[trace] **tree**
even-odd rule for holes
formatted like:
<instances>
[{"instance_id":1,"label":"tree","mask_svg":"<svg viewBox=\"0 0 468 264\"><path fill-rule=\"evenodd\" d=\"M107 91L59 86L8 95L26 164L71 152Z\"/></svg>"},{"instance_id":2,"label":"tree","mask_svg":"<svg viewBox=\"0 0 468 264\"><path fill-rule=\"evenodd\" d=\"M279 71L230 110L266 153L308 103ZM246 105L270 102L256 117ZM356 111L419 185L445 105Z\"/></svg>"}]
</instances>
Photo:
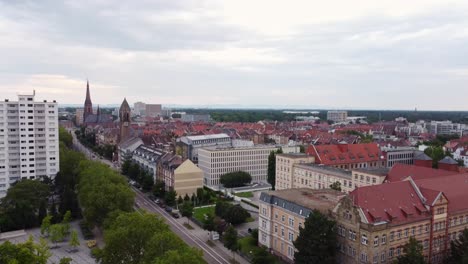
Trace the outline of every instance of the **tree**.
<instances>
[{"instance_id":1,"label":"tree","mask_svg":"<svg viewBox=\"0 0 468 264\"><path fill-rule=\"evenodd\" d=\"M62 226L63 224L65 234L68 234L70 230L71 214L71 212L69 211L67 211L64 216L62 222Z\"/></svg>"},{"instance_id":2,"label":"tree","mask_svg":"<svg viewBox=\"0 0 468 264\"><path fill-rule=\"evenodd\" d=\"M61 258L59 264L70 264L73 259L68 257L63 257L65 258Z\"/></svg>"},{"instance_id":3,"label":"tree","mask_svg":"<svg viewBox=\"0 0 468 264\"><path fill-rule=\"evenodd\" d=\"M153 187L153 194L157 197L163 198L165 195L165 185L164 181L156 180L156 181Z\"/></svg>"},{"instance_id":4,"label":"tree","mask_svg":"<svg viewBox=\"0 0 468 264\"><path fill-rule=\"evenodd\" d=\"M260 250L255 251L254 254L252 261L252 264L266 264L275 263L275 260L273 256L268 253L267 248L262 246L260 249Z\"/></svg>"},{"instance_id":5,"label":"tree","mask_svg":"<svg viewBox=\"0 0 468 264\"><path fill-rule=\"evenodd\" d=\"M204 259L203 260L203 255L201 251L193 248L188 248L187 250L180 252L182 251L171 250L166 252L163 257L159 258L155 261L155 264L202 264L206 263Z\"/></svg>"},{"instance_id":6,"label":"tree","mask_svg":"<svg viewBox=\"0 0 468 264\"><path fill-rule=\"evenodd\" d=\"M190 201L190 199L191 199L187 193L186 193L183 199L185 201Z\"/></svg>"},{"instance_id":7,"label":"tree","mask_svg":"<svg viewBox=\"0 0 468 264\"><path fill-rule=\"evenodd\" d=\"M447 263L450 264L468 264L468 229L464 229L460 236L456 239L452 241L451 240L450 255L448 256Z\"/></svg>"},{"instance_id":8,"label":"tree","mask_svg":"<svg viewBox=\"0 0 468 264\"><path fill-rule=\"evenodd\" d=\"M64 128L63 127L59 127L59 140L65 144L68 148L71 148L73 145L73 138L71 134Z\"/></svg>"},{"instance_id":9,"label":"tree","mask_svg":"<svg viewBox=\"0 0 468 264\"><path fill-rule=\"evenodd\" d=\"M237 225L246 222L247 218L250 217L250 213L248 213L245 209L238 205L234 205L236 206L230 206L226 212L225 213L223 218L228 222L232 224L233 225Z\"/></svg>"},{"instance_id":10,"label":"tree","mask_svg":"<svg viewBox=\"0 0 468 264\"><path fill-rule=\"evenodd\" d=\"M228 188L232 188L244 186L252 181L252 178L250 174L246 172L242 171L238 171L236 172L226 173L220 177L220 182L224 187Z\"/></svg>"},{"instance_id":11,"label":"tree","mask_svg":"<svg viewBox=\"0 0 468 264\"><path fill-rule=\"evenodd\" d=\"M318 210L313 210L306 219L303 227L299 227L299 235L294 242L294 245L297 250L294 255L295 263L301 264L312 263L335 263L336 236L335 231L335 222L329 219Z\"/></svg>"},{"instance_id":12,"label":"tree","mask_svg":"<svg viewBox=\"0 0 468 264\"><path fill-rule=\"evenodd\" d=\"M399 256L396 260L395 263L400 264L425 264L426 262L424 258L423 251L423 247L414 237L410 237L409 241L403 247L403 255Z\"/></svg>"},{"instance_id":13,"label":"tree","mask_svg":"<svg viewBox=\"0 0 468 264\"><path fill-rule=\"evenodd\" d=\"M203 224L203 228L206 230L211 231L209 232L216 230L215 222L214 221L215 217L211 214L208 214Z\"/></svg>"},{"instance_id":14,"label":"tree","mask_svg":"<svg viewBox=\"0 0 468 264\"><path fill-rule=\"evenodd\" d=\"M281 148L276 151L271 151L269 156L268 159L268 167L267 180L272 186L273 191L275 189L276 179L276 154L282 154L283 152Z\"/></svg>"},{"instance_id":15,"label":"tree","mask_svg":"<svg viewBox=\"0 0 468 264\"><path fill-rule=\"evenodd\" d=\"M164 200L168 206L174 206L176 202L176 200L177 194L175 190L172 189L167 192L166 192Z\"/></svg>"},{"instance_id":16,"label":"tree","mask_svg":"<svg viewBox=\"0 0 468 264\"><path fill-rule=\"evenodd\" d=\"M51 224L52 216L48 215L42 220L41 229L40 233L43 235L49 236Z\"/></svg>"},{"instance_id":17,"label":"tree","mask_svg":"<svg viewBox=\"0 0 468 264\"><path fill-rule=\"evenodd\" d=\"M2 232L18 229L24 229L37 226L41 223L42 219L39 219L40 207L47 203L47 200L50 193L49 186L38 180L21 180L8 189L6 196L2 200L0 207L0 221L2 224Z\"/></svg>"},{"instance_id":18,"label":"tree","mask_svg":"<svg viewBox=\"0 0 468 264\"><path fill-rule=\"evenodd\" d=\"M256 228L254 229L253 229L251 233L251 237L253 238L255 246L256 245L258 245L258 237L259 233L257 228Z\"/></svg>"},{"instance_id":19,"label":"tree","mask_svg":"<svg viewBox=\"0 0 468 264\"><path fill-rule=\"evenodd\" d=\"M194 210L192 203L189 201L185 201L184 203L183 201L182 208L181 206L180 211L182 215L183 216L187 218L187 224L190 217L191 218L193 214L193 208Z\"/></svg>"},{"instance_id":20,"label":"tree","mask_svg":"<svg viewBox=\"0 0 468 264\"><path fill-rule=\"evenodd\" d=\"M442 146L431 146L427 148L424 151L425 154L432 158L433 162L433 168L438 168L438 162L446 156Z\"/></svg>"},{"instance_id":21,"label":"tree","mask_svg":"<svg viewBox=\"0 0 468 264\"><path fill-rule=\"evenodd\" d=\"M334 182L329 186L329 187L334 190L338 191L342 191L341 187L341 183L338 181Z\"/></svg>"},{"instance_id":22,"label":"tree","mask_svg":"<svg viewBox=\"0 0 468 264\"><path fill-rule=\"evenodd\" d=\"M128 176L130 167L131 165L131 160L127 159L122 163L121 169L121 173L124 175Z\"/></svg>"},{"instance_id":23,"label":"tree","mask_svg":"<svg viewBox=\"0 0 468 264\"><path fill-rule=\"evenodd\" d=\"M65 237L65 230L63 225L61 224L55 224L50 227L50 237L49 237L52 243L53 242L55 245L55 247L58 247L57 243L63 241Z\"/></svg>"},{"instance_id":24,"label":"tree","mask_svg":"<svg viewBox=\"0 0 468 264\"><path fill-rule=\"evenodd\" d=\"M146 191L150 191L152 188L154 184L153 176L148 172L147 171L143 171L142 174L142 178L140 182L143 190Z\"/></svg>"},{"instance_id":25,"label":"tree","mask_svg":"<svg viewBox=\"0 0 468 264\"><path fill-rule=\"evenodd\" d=\"M225 247L232 251L234 258L234 253L239 249L238 242L238 235L236 230L233 226L229 226L223 236L224 244Z\"/></svg>"},{"instance_id":26,"label":"tree","mask_svg":"<svg viewBox=\"0 0 468 264\"><path fill-rule=\"evenodd\" d=\"M0 244L0 263L23 264L35 263L36 264L46 264L51 255L46 242L42 238L38 244L34 243L32 236L30 236L28 240L24 243L14 244L8 241Z\"/></svg>"},{"instance_id":27,"label":"tree","mask_svg":"<svg viewBox=\"0 0 468 264\"><path fill-rule=\"evenodd\" d=\"M78 232L75 230L73 230L70 235L70 238L69 245L74 248L78 247L80 244L80 242L78 236Z\"/></svg>"},{"instance_id":28,"label":"tree","mask_svg":"<svg viewBox=\"0 0 468 264\"><path fill-rule=\"evenodd\" d=\"M184 198L183 200L182 196L179 195L178 199L177 200L177 205L180 206L181 206L184 201Z\"/></svg>"}]
</instances>

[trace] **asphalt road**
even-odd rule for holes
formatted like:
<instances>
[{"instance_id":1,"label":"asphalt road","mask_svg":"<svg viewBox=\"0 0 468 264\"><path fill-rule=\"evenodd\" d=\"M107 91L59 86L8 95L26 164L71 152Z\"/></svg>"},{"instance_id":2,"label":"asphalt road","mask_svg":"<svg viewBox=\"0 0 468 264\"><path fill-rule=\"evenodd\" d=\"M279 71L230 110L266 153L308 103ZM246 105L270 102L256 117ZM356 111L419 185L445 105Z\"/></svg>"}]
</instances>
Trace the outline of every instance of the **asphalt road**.
<instances>
[{"instance_id":1,"label":"asphalt road","mask_svg":"<svg viewBox=\"0 0 468 264\"><path fill-rule=\"evenodd\" d=\"M203 256L206 262L210 264L229 264L232 257L229 253L222 249L218 245L214 247L209 246L207 243L194 233L198 231L190 231L165 211L148 198L139 190L133 187L132 188L135 193L136 193L135 202L138 207L146 210L151 213L154 213L161 216L166 222L174 233L175 233L186 243L190 246L195 247L203 251ZM103 159L99 159L97 155L95 156L90 150L85 147L78 141L74 132L71 132L73 138L75 148L86 155L90 159L98 160L108 165L113 169L118 170L110 161ZM242 263L246 260L238 259L238 261Z\"/></svg>"}]
</instances>

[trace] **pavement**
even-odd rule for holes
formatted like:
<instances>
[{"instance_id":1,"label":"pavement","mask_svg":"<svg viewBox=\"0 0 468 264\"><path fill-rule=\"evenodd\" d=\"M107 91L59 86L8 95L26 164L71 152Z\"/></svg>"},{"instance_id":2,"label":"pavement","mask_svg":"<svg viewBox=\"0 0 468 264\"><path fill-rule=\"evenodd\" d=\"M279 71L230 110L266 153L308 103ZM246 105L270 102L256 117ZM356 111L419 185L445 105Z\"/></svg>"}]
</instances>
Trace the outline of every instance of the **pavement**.
<instances>
[{"instance_id":1,"label":"pavement","mask_svg":"<svg viewBox=\"0 0 468 264\"><path fill-rule=\"evenodd\" d=\"M69 245L69 237L64 241L56 244L60 247L56 248L50 249L51 256L48 261L49 264L55 263L59 263L61 258L68 257L73 259L71 263L76 264L93 264L98 263L90 256L90 249L86 245L86 241L83 237L77 221L74 221L70 223L71 225L71 230L77 230L78 236L80 242L80 246L76 247L80 250L74 253L69 253L65 250L72 248ZM12 238L10 238L7 240L14 244L23 243L28 240L30 235L32 235L35 242L38 243L42 236L40 233L40 228L31 229L25 230L25 234ZM55 244L49 241L49 246L55 246ZM0 244L4 242L5 241L0 241Z\"/></svg>"},{"instance_id":2,"label":"pavement","mask_svg":"<svg viewBox=\"0 0 468 264\"><path fill-rule=\"evenodd\" d=\"M205 261L210 264L230 264L233 257L240 264L248 264L249 262L236 253L234 254L226 248L223 245L220 241L213 241L214 246L207 245L207 241L209 240L209 232L201 228L192 222L189 224L194 228L191 230L187 229L183 224L187 222L187 218L182 218L176 219L157 205L138 189L132 187L132 190L136 193L135 202L139 208L144 209L148 212L161 216L169 226L172 231L177 235L187 244L192 247L202 250ZM76 150L80 151L85 154L88 158L97 160L108 165L115 170L119 171L118 167L110 161L104 159L100 159L78 141L74 132L72 132L74 146ZM258 228L258 223L256 225Z\"/></svg>"}]
</instances>

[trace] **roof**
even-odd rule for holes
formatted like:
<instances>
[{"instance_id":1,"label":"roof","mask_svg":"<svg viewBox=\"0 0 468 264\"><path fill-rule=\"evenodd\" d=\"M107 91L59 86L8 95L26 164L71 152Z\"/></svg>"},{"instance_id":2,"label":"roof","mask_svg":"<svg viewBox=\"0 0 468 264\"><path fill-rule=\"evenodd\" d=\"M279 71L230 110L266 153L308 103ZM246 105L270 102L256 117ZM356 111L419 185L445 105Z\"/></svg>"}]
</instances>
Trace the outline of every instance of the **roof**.
<instances>
[{"instance_id":1,"label":"roof","mask_svg":"<svg viewBox=\"0 0 468 264\"><path fill-rule=\"evenodd\" d=\"M201 140L218 139L231 138L226 134L222 133L220 134L202 135L191 136L187 136L183 137L180 139L181 141L187 143L191 143L192 141Z\"/></svg>"},{"instance_id":2,"label":"roof","mask_svg":"<svg viewBox=\"0 0 468 264\"><path fill-rule=\"evenodd\" d=\"M138 146L143 144L143 141L138 137L131 137L126 140L122 142L119 144L119 148L123 149L128 148L134 144Z\"/></svg>"},{"instance_id":3,"label":"roof","mask_svg":"<svg viewBox=\"0 0 468 264\"><path fill-rule=\"evenodd\" d=\"M419 154L415 156L415 160L428 160L432 161L432 158L431 158L423 152L419 153Z\"/></svg>"},{"instance_id":4,"label":"roof","mask_svg":"<svg viewBox=\"0 0 468 264\"><path fill-rule=\"evenodd\" d=\"M442 160L438 161L438 163L447 164L453 164L458 165L458 162L456 161L452 158L448 156L444 157Z\"/></svg>"},{"instance_id":5,"label":"roof","mask_svg":"<svg viewBox=\"0 0 468 264\"><path fill-rule=\"evenodd\" d=\"M296 159L297 157L297 159L301 158L305 158L310 157L310 155L303 153L281 153L276 155L279 156L290 158Z\"/></svg>"},{"instance_id":6,"label":"roof","mask_svg":"<svg viewBox=\"0 0 468 264\"><path fill-rule=\"evenodd\" d=\"M415 220L429 217L424 204L421 200L411 181L401 181L392 183L361 187L356 189L350 193L350 197L353 201L355 205L359 207L369 223L390 222L398 224L410 220Z\"/></svg>"},{"instance_id":7,"label":"roof","mask_svg":"<svg viewBox=\"0 0 468 264\"><path fill-rule=\"evenodd\" d=\"M345 195L344 193L329 189L322 189L318 190L305 188L299 188L297 189L291 189L275 191L262 192L260 196L260 200L267 203L276 205L290 211L302 216L307 217L310 212L314 209L318 210L327 215L338 203Z\"/></svg>"},{"instance_id":8,"label":"roof","mask_svg":"<svg viewBox=\"0 0 468 264\"><path fill-rule=\"evenodd\" d=\"M369 167L367 168L360 168L352 169L352 171L356 171L368 174L380 176L387 176L389 172L389 168L384 167L378 168L380 167Z\"/></svg>"},{"instance_id":9,"label":"roof","mask_svg":"<svg viewBox=\"0 0 468 264\"><path fill-rule=\"evenodd\" d=\"M352 172L348 170L338 168L321 164L306 163L303 163L299 164L294 165L299 168L310 169L316 170L317 171L321 171L327 173L331 173L338 176L346 177L350 179L351 179L352 175Z\"/></svg>"},{"instance_id":10,"label":"roof","mask_svg":"<svg viewBox=\"0 0 468 264\"><path fill-rule=\"evenodd\" d=\"M442 191L449 201L448 210L451 213L458 211L468 211L468 203L465 201L468 201L468 172L463 174L458 174L440 178L419 180L415 181L418 186L422 189L427 189L439 191Z\"/></svg>"},{"instance_id":11,"label":"roof","mask_svg":"<svg viewBox=\"0 0 468 264\"><path fill-rule=\"evenodd\" d=\"M391 168L389 172L386 180L389 182L395 182L404 180L410 176L415 180L426 179L441 177L457 174L457 172L450 171L430 168L423 167L419 166L411 165L397 163Z\"/></svg>"},{"instance_id":12,"label":"roof","mask_svg":"<svg viewBox=\"0 0 468 264\"><path fill-rule=\"evenodd\" d=\"M345 144L323 145L312 145L307 149L307 153L315 157L315 162L317 163L329 165L346 164L365 162L378 161L380 160L380 156L381 154L378 145L374 143L367 143L363 144Z\"/></svg>"}]
</instances>

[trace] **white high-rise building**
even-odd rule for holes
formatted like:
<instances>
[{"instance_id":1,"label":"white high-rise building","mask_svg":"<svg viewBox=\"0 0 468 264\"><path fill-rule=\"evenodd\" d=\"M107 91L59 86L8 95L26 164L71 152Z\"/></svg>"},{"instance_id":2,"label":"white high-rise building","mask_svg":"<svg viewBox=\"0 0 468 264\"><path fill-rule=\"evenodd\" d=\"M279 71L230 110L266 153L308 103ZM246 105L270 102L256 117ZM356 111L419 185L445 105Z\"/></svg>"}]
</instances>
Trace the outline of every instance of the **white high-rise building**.
<instances>
[{"instance_id":1,"label":"white high-rise building","mask_svg":"<svg viewBox=\"0 0 468 264\"><path fill-rule=\"evenodd\" d=\"M19 94L18 101L10 101L6 99L0 103L0 197L5 196L7 190L11 184L21 179L32 179L41 178L47 176L53 179L58 171L59 167L58 108L56 101L49 102L45 100L40 102L34 101L35 93L27 95Z\"/></svg>"},{"instance_id":2,"label":"white high-rise building","mask_svg":"<svg viewBox=\"0 0 468 264\"><path fill-rule=\"evenodd\" d=\"M201 170L204 171L204 184L210 186L215 186L220 185L220 176L230 172L243 171L249 173L252 177L252 182L267 182L268 161L268 157L272 151L276 151L279 147L273 146L255 146L257 147L211 149L203 148L198 150L198 165Z\"/></svg>"}]
</instances>

